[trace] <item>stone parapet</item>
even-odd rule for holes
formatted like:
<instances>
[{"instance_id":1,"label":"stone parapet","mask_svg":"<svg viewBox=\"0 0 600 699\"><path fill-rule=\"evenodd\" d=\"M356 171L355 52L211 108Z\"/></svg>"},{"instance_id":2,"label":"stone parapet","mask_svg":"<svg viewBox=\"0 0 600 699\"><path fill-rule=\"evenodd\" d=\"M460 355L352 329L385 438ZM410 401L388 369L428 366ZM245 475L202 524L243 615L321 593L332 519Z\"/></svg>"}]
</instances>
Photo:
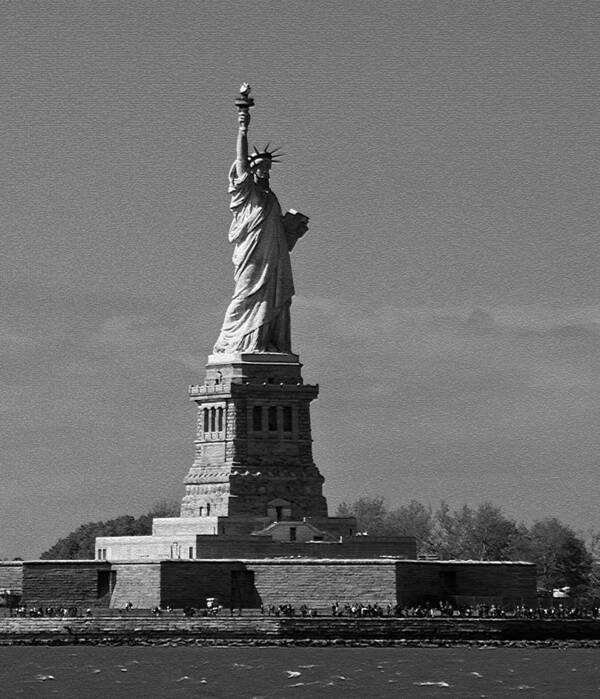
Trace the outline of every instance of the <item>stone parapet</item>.
<instances>
[{"instance_id":1,"label":"stone parapet","mask_svg":"<svg viewBox=\"0 0 600 699\"><path fill-rule=\"evenodd\" d=\"M89 618L69 618L67 625L62 618L0 618L0 644L83 643L145 644L154 640L196 644L219 643L274 645L350 645L371 642L376 646L389 645L405 646L423 642L429 646L439 644L501 643L530 642L543 644L600 640L600 620L481 619L474 618L434 619L412 618L356 618L321 616L314 618L253 616L231 617L221 614L214 617L187 617L177 614L163 614L159 618L147 613L131 612L117 616L96 616Z\"/></svg>"},{"instance_id":2,"label":"stone parapet","mask_svg":"<svg viewBox=\"0 0 600 699\"><path fill-rule=\"evenodd\" d=\"M112 561L133 560L158 560L168 558L195 558L196 534L174 533L170 535L154 536L131 536L109 537L96 537L96 553L103 552L98 558Z\"/></svg>"},{"instance_id":3,"label":"stone parapet","mask_svg":"<svg viewBox=\"0 0 600 699\"><path fill-rule=\"evenodd\" d=\"M152 532L153 536L179 536L202 535L213 535L218 533L218 517L206 516L204 517L154 518Z\"/></svg>"}]
</instances>

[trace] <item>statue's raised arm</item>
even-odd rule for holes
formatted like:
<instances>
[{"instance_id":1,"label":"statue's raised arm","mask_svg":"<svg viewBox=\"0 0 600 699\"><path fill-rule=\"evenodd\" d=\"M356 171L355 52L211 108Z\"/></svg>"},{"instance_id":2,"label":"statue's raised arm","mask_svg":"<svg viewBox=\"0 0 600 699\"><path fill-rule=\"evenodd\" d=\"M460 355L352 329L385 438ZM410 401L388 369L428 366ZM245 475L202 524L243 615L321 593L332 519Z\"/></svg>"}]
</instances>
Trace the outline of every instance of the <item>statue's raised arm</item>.
<instances>
[{"instance_id":1,"label":"statue's raised arm","mask_svg":"<svg viewBox=\"0 0 600 699\"><path fill-rule=\"evenodd\" d=\"M254 105L254 100L250 96L250 85L247 83L243 83L240 89L240 98L235 102L238 109L238 130L236 156L236 169L238 177L241 177L245 172L249 171L248 154L248 145L247 134L251 118L250 115L250 107Z\"/></svg>"},{"instance_id":2,"label":"statue's raised arm","mask_svg":"<svg viewBox=\"0 0 600 699\"><path fill-rule=\"evenodd\" d=\"M229 232L229 241L235 245L233 256L235 288L214 351L218 353L291 353L290 307L294 290L290 257L290 251L298 238L306 232L308 218L294 211L289 211L284 218L277 198L270 187L270 172L273 163L277 162L276 150L269 150L269 144L261 152L256 148L249 153L247 134L250 121L250 108L254 106L254 101L250 96L250 86L244 82L235 103L238 109L238 129L236 159L230 170L229 179L230 206L233 217Z\"/></svg>"}]
</instances>

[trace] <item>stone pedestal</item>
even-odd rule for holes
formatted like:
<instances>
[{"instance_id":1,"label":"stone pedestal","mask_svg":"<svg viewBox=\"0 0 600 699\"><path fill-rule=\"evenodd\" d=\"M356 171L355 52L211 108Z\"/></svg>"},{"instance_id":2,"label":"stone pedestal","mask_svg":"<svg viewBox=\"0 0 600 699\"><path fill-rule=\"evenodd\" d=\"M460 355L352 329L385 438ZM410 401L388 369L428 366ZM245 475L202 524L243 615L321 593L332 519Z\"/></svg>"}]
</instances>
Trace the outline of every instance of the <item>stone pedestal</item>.
<instances>
[{"instance_id":1,"label":"stone pedestal","mask_svg":"<svg viewBox=\"0 0 600 699\"><path fill-rule=\"evenodd\" d=\"M304 385L298 355L273 353L210 354L204 383L190 386L189 396L197 405L196 457L184 482L186 491L181 505L181 517L228 517L255 522L263 517L270 521L285 520L299 520L305 517L327 517L327 504L322 492L323 479L313 461L309 403L318 396L318 385Z\"/></svg>"}]
</instances>

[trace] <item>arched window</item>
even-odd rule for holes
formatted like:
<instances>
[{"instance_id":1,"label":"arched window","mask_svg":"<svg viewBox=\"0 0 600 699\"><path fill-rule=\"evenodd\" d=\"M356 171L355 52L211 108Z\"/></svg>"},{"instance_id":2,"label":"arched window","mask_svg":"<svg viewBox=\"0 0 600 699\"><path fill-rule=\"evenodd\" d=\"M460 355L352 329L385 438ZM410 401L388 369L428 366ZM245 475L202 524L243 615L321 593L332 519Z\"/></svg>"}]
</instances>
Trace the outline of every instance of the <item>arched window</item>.
<instances>
[{"instance_id":1,"label":"arched window","mask_svg":"<svg viewBox=\"0 0 600 699\"><path fill-rule=\"evenodd\" d=\"M203 429L205 433L209 431L209 412L208 408L204 408L203 411Z\"/></svg>"},{"instance_id":2,"label":"arched window","mask_svg":"<svg viewBox=\"0 0 600 699\"><path fill-rule=\"evenodd\" d=\"M219 407L217 411L217 430L220 432L224 431L223 430L223 407Z\"/></svg>"},{"instance_id":3,"label":"arched window","mask_svg":"<svg viewBox=\"0 0 600 699\"><path fill-rule=\"evenodd\" d=\"M210 516L210 513L211 507L210 503L207 503L206 506L206 516Z\"/></svg>"},{"instance_id":4,"label":"arched window","mask_svg":"<svg viewBox=\"0 0 600 699\"><path fill-rule=\"evenodd\" d=\"M213 432L216 430L216 410L213 406L210 410L210 431Z\"/></svg>"}]
</instances>

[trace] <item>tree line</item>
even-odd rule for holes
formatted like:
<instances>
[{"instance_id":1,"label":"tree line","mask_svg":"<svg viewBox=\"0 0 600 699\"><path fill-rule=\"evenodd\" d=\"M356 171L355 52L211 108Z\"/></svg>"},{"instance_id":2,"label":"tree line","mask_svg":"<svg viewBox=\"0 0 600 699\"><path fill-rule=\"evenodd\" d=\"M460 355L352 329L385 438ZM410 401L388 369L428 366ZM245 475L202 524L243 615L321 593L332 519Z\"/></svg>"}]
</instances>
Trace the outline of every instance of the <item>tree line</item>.
<instances>
[{"instance_id":1,"label":"tree line","mask_svg":"<svg viewBox=\"0 0 600 699\"><path fill-rule=\"evenodd\" d=\"M445 501L435 510L415 500L394 509L388 509L383 497L357 499L354 503L341 503L336 516L356 516L359 531L371 535L394 536L415 536L417 543L418 555L433 556L441 559L530 561L537 565L538 588L550 592L555 589L569 588L572 596L600 597L600 583L594 571L593 559L600 540L598 533L592 536L589 548L581 536L554 517L542 519L528 526L504 515L501 508L487 501L475 508L465 505L453 511Z\"/></svg>"},{"instance_id":2,"label":"tree line","mask_svg":"<svg viewBox=\"0 0 600 699\"><path fill-rule=\"evenodd\" d=\"M393 509L388 508L383 497L363 498L351 503L341 503L335 515L356 517L359 531L374 536L412 536L416 538L418 554L442 559L531 561L537 565L538 588L548 591L568 587L573 595L600 599L600 580L593 564L594 557L600 558L600 532L592 533L589 546L580 535L554 517L545 518L528 526L504 515L501 508L490 502L485 502L474 509L466 505L453 510L443 501L436 509L415 500ZM84 524L41 554L41 559L94 559L95 538L101 536L130 536L151 534L153 517L179 516L178 502L163 500L154 504L148 513L137 517L126 515L110 520Z\"/></svg>"},{"instance_id":3,"label":"tree line","mask_svg":"<svg viewBox=\"0 0 600 699\"><path fill-rule=\"evenodd\" d=\"M95 537L110 536L135 536L150 535L152 531L152 521L154 517L168 517L179 516L179 503L166 500L162 500L155 503L149 512L136 518L130 515L124 515L107 521L91 522L83 525L63 538L59 539L51 548L41 554L40 558L54 560L77 559L95 559Z\"/></svg>"}]
</instances>

